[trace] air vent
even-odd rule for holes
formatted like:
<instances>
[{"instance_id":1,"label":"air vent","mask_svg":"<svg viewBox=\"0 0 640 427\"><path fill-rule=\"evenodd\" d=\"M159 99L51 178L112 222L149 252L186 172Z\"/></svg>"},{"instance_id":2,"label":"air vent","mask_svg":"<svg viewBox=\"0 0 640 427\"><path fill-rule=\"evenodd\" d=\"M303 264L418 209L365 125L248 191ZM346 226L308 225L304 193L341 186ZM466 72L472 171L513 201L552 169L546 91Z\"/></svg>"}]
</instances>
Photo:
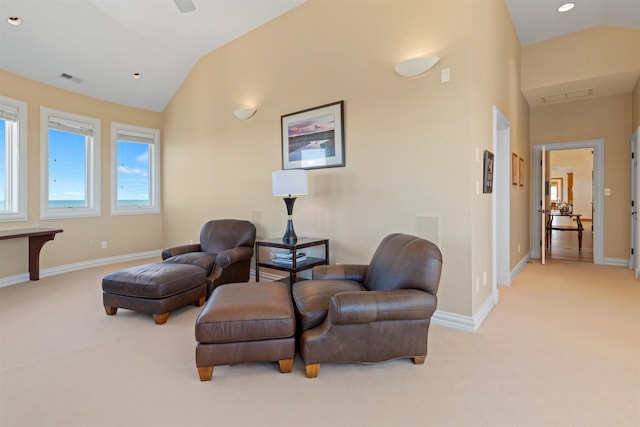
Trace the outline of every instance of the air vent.
<instances>
[{"instance_id":1,"label":"air vent","mask_svg":"<svg viewBox=\"0 0 640 427\"><path fill-rule=\"evenodd\" d=\"M79 84L80 82L81 84L83 80L79 78L63 72L58 76L64 79L72 81Z\"/></svg>"},{"instance_id":2,"label":"air vent","mask_svg":"<svg viewBox=\"0 0 640 427\"><path fill-rule=\"evenodd\" d=\"M593 93L593 88L587 88L568 92L549 95L541 96L541 101L544 103L557 102L561 101L570 100L591 96Z\"/></svg>"}]
</instances>

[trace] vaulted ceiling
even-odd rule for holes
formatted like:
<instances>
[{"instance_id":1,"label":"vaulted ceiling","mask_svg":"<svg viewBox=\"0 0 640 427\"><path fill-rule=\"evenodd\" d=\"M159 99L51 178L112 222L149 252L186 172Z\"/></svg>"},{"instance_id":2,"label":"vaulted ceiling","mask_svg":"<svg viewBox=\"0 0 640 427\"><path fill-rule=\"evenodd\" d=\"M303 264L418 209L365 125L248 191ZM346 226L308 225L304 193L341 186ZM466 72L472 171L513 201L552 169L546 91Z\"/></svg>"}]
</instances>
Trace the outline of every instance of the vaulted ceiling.
<instances>
[{"instance_id":1,"label":"vaulted ceiling","mask_svg":"<svg viewBox=\"0 0 640 427\"><path fill-rule=\"evenodd\" d=\"M155 111L162 111L199 58L301 4L305 0L193 0L194 10L182 14L176 3L188 4L190 0L123 0L0 0L0 68L10 72L54 86L109 101ZM577 6L570 12L560 15L556 10L560 2L553 0L505 0L522 45L532 43L598 25L608 25L640 28L640 0L572 0ZM18 26L8 24L8 17L20 17L23 23ZM132 77L137 72L141 78Z\"/></svg>"}]
</instances>

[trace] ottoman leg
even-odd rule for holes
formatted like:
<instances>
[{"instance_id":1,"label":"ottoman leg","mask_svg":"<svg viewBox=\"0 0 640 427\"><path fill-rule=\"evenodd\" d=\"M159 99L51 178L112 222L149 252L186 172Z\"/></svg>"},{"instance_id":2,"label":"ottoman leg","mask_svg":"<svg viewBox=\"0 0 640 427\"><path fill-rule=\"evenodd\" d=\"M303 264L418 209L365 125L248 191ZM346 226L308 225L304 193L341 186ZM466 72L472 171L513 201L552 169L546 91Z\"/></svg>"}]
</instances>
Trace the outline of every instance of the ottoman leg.
<instances>
[{"instance_id":1,"label":"ottoman leg","mask_svg":"<svg viewBox=\"0 0 640 427\"><path fill-rule=\"evenodd\" d=\"M212 366L208 366L206 367L197 367L198 373L201 381L210 381L212 378L213 371L214 367Z\"/></svg>"},{"instance_id":2,"label":"ottoman leg","mask_svg":"<svg viewBox=\"0 0 640 427\"><path fill-rule=\"evenodd\" d=\"M306 365L305 369L307 378L316 378L318 375L320 367L320 364L309 364L311 365Z\"/></svg>"},{"instance_id":3,"label":"ottoman leg","mask_svg":"<svg viewBox=\"0 0 640 427\"><path fill-rule=\"evenodd\" d=\"M160 325L165 324L169 316L169 312L165 312L167 313L157 314L153 314L153 316L154 320L157 325Z\"/></svg>"},{"instance_id":4,"label":"ottoman leg","mask_svg":"<svg viewBox=\"0 0 640 427\"><path fill-rule=\"evenodd\" d=\"M294 360L292 359L286 359L282 360L279 360L279 365L281 373L289 373L292 371Z\"/></svg>"},{"instance_id":5,"label":"ottoman leg","mask_svg":"<svg viewBox=\"0 0 640 427\"><path fill-rule=\"evenodd\" d=\"M117 312L118 307L106 306L105 304L104 308L107 315L115 315Z\"/></svg>"}]
</instances>

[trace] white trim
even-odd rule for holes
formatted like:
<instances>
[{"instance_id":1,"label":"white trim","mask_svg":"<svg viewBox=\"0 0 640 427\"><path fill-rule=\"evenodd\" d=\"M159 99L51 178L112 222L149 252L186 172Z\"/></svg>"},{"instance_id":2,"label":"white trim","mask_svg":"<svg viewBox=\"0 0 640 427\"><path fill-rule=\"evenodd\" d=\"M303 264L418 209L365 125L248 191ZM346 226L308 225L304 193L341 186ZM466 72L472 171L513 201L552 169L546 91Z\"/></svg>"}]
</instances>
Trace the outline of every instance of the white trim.
<instances>
[{"instance_id":1,"label":"white trim","mask_svg":"<svg viewBox=\"0 0 640 427\"><path fill-rule=\"evenodd\" d=\"M627 259L613 258L604 258L604 260L603 264L613 266L622 266L628 268L629 266L629 260Z\"/></svg>"},{"instance_id":2,"label":"white trim","mask_svg":"<svg viewBox=\"0 0 640 427\"><path fill-rule=\"evenodd\" d=\"M510 247L510 203L511 185L509 177L511 144L510 135L510 122L502 112L494 104L493 109L493 149L495 158L494 163L494 177L492 199L492 291L495 301L499 301L499 294L498 283L509 281ZM502 224L499 230L498 223Z\"/></svg>"},{"instance_id":3,"label":"white trim","mask_svg":"<svg viewBox=\"0 0 640 427\"><path fill-rule=\"evenodd\" d=\"M150 251L116 256L92 260L53 267L39 270L41 278L65 273L84 269L124 262L142 259L146 259L155 257L160 258L161 250L154 250ZM0 288L29 281L29 272L4 278L0 278Z\"/></svg>"},{"instance_id":4,"label":"white trim","mask_svg":"<svg viewBox=\"0 0 640 427\"><path fill-rule=\"evenodd\" d=\"M595 139L593 140L586 140L560 143L538 144L534 145L533 150L534 159L533 168L534 177L532 199L532 211L535 215L532 226L531 252L531 256L535 258L540 258L541 252L539 245L539 239L541 227L538 211L539 207L539 196L542 190L541 187L540 164L541 160L542 146L547 151L579 149L582 148L592 148L594 152L593 160L594 164L593 200L594 206L594 214L593 223L594 231L593 264L604 264L604 154L604 139Z\"/></svg>"},{"instance_id":5,"label":"white trim","mask_svg":"<svg viewBox=\"0 0 640 427\"><path fill-rule=\"evenodd\" d=\"M512 271L511 274L511 281L512 283L515 279L520 273L531 259L531 252L528 252L525 256Z\"/></svg>"},{"instance_id":6,"label":"white trim","mask_svg":"<svg viewBox=\"0 0 640 427\"><path fill-rule=\"evenodd\" d=\"M0 95L0 104L15 110L17 125L17 146L7 146L8 155L5 159L5 161L9 160L7 171L12 176L4 183L7 187L5 193L5 202L10 203L13 207L9 211L0 212L0 222L17 221L23 221L27 219L27 196L28 192L27 179L27 159L28 155L27 128L27 103ZM5 143L10 143L13 141L5 141ZM14 118L12 113L10 118Z\"/></svg>"},{"instance_id":7,"label":"white trim","mask_svg":"<svg viewBox=\"0 0 640 427\"><path fill-rule=\"evenodd\" d=\"M41 167L40 184L40 219L48 219L86 217L95 217L101 215L101 138L101 123L100 119L78 115L41 106L40 111L40 163ZM71 121L76 122L88 130L91 130L92 136L88 137L85 132L85 138L90 138L91 143L87 143L85 164L86 170L85 198L87 207L49 209L49 130L52 117L57 121Z\"/></svg>"},{"instance_id":8,"label":"white trim","mask_svg":"<svg viewBox=\"0 0 640 427\"><path fill-rule=\"evenodd\" d=\"M111 122L111 129L111 215L126 215L159 214L161 211L160 194L161 196L160 183L160 178L161 174L160 167L160 131L156 129L137 126L114 122ZM118 135L127 135L132 137L130 142L146 143L149 147L149 190L150 206L140 206L118 207L117 198L117 171L118 169L117 158Z\"/></svg>"},{"instance_id":9,"label":"white trim","mask_svg":"<svg viewBox=\"0 0 640 427\"><path fill-rule=\"evenodd\" d=\"M477 332L480 327L491 311L496 304L496 299L494 295L490 295L483 303L478 310L474 313L472 317L438 310L434 314L431 319L432 323L437 325L468 332Z\"/></svg>"}]
</instances>

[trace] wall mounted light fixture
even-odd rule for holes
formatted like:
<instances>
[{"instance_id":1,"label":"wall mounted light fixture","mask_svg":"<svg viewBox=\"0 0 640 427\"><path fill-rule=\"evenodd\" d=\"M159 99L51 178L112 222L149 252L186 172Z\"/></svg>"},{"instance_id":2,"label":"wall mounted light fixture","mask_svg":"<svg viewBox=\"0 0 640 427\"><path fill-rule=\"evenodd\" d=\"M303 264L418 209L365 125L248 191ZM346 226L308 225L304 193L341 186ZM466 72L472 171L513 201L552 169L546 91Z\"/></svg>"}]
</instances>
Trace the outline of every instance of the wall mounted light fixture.
<instances>
[{"instance_id":1,"label":"wall mounted light fixture","mask_svg":"<svg viewBox=\"0 0 640 427\"><path fill-rule=\"evenodd\" d=\"M420 57L412 58L404 61L398 64L395 68L395 72L399 75L403 77L414 77L423 74L435 65L439 61L440 57L422 56Z\"/></svg>"},{"instance_id":2,"label":"wall mounted light fixture","mask_svg":"<svg viewBox=\"0 0 640 427\"><path fill-rule=\"evenodd\" d=\"M238 119L242 120L246 120L252 117L257 112L256 108L244 107L246 108L240 108L235 110L233 113Z\"/></svg>"}]
</instances>

